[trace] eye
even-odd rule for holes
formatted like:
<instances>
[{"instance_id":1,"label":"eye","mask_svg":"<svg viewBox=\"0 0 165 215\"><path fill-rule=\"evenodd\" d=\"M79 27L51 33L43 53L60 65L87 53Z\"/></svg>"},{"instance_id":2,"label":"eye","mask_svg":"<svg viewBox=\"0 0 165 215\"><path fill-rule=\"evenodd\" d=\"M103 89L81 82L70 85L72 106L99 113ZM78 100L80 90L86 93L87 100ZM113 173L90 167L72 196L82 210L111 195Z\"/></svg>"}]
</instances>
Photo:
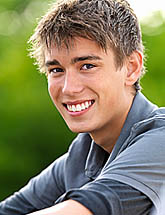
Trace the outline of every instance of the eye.
<instances>
[{"instance_id":1,"label":"eye","mask_svg":"<svg viewBox=\"0 0 165 215\"><path fill-rule=\"evenodd\" d=\"M49 74L58 74L63 72L63 69L61 68L54 68L49 70Z\"/></svg>"},{"instance_id":2,"label":"eye","mask_svg":"<svg viewBox=\"0 0 165 215\"><path fill-rule=\"evenodd\" d=\"M95 65L91 64L84 64L81 68L81 70L87 70L91 69L95 67Z\"/></svg>"}]
</instances>

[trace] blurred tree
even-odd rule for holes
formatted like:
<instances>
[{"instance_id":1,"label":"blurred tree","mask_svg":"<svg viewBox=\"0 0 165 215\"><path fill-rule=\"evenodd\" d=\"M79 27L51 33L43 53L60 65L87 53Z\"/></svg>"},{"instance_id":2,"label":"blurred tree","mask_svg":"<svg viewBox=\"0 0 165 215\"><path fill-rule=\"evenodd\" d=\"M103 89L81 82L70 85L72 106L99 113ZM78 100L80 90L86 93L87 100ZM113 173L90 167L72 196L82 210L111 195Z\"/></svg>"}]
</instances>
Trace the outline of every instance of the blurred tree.
<instances>
[{"instance_id":1,"label":"blurred tree","mask_svg":"<svg viewBox=\"0 0 165 215\"><path fill-rule=\"evenodd\" d=\"M42 0L1 0L0 7L0 63L1 67L0 74L0 142L1 149L0 152L0 182L1 186L0 199L1 200L20 188L27 182L29 178L35 175L68 149L69 144L75 135L70 132L57 112L48 95L47 90L47 83L46 78L38 73L32 61L28 56L27 45L27 41L31 34L36 24L36 18L41 16L48 7L48 1ZM163 75L165 64L164 58L165 34L165 25L164 20L156 27L151 26L147 23L142 23L143 35L146 51L148 58L146 65L149 71L142 80L143 92L153 101L160 105L165 105L164 96L164 75ZM152 33L157 31L157 34Z\"/></svg>"},{"instance_id":2,"label":"blurred tree","mask_svg":"<svg viewBox=\"0 0 165 215\"><path fill-rule=\"evenodd\" d=\"M22 1L23 0L8 1L4 0L0 5L0 63L1 67L0 76L0 142L1 149L0 154L0 181L1 185L0 200L1 200L26 183L29 178L39 172L56 158L66 151L71 141L75 135L70 132L55 109L47 93L47 82L45 77L40 75L36 70L31 59L28 56L27 45L27 41L30 36L31 35L36 23L36 17L40 17L43 12L47 10L48 5L43 1L28 1L30 0Z\"/></svg>"},{"instance_id":3,"label":"blurred tree","mask_svg":"<svg viewBox=\"0 0 165 215\"><path fill-rule=\"evenodd\" d=\"M151 101L155 103L159 106L165 106L165 101L164 97L165 91L164 87L165 85L165 77L164 79L165 67L164 55L165 45L165 20L162 12L158 11L157 11L150 17L149 17L142 22L142 27L144 46L145 44L147 62L146 63L147 74L143 77L142 81L141 81L143 89L142 91Z\"/></svg>"}]
</instances>

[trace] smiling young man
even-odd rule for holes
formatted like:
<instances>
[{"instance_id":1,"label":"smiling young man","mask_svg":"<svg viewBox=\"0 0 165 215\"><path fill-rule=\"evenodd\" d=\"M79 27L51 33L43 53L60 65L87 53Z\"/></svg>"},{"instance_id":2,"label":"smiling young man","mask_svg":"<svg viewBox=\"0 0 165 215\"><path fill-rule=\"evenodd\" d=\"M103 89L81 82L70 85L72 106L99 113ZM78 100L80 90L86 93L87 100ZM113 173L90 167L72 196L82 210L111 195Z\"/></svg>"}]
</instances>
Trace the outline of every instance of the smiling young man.
<instances>
[{"instance_id":1,"label":"smiling young man","mask_svg":"<svg viewBox=\"0 0 165 215\"><path fill-rule=\"evenodd\" d=\"M70 47L68 51L64 45L59 49L55 46L51 48L51 51L46 53L45 57L47 69L49 93L55 105L69 127L72 131L81 133L88 132L98 145L102 146L107 152L111 152L112 149L119 135L131 105L136 90L132 86L138 78L140 74L142 63L142 57L140 53L136 52L131 55L129 59L125 60L124 64L121 68L116 66L113 52L111 48L108 48L106 52L94 41L85 38L75 37L72 42L74 43L73 47ZM129 67L134 67L136 71L130 71Z\"/></svg>"},{"instance_id":2,"label":"smiling young man","mask_svg":"<svg viewBox=\"0 0 165 215\"><path fill-rule=\"evenodd\" d=\"M56 107L62 116L70 130L80 133L71 145L67 153L58 159L39 175L31 180L26 186L0 204L0 215L26 214L42 215L89 215L93 214L98 215L146 215L150 213L153 206L155 211L159 206L160 202L159 194L165 178L165 110L150 103L140 92L139 80L143 73L143 48L140 29L136 16L128 3L123 0L65 0L54 4L45 16L41 19L31 40L33 46L32 55L36 58L41 71L47 75L49 93Z\"/></svg>"}]
</instances>

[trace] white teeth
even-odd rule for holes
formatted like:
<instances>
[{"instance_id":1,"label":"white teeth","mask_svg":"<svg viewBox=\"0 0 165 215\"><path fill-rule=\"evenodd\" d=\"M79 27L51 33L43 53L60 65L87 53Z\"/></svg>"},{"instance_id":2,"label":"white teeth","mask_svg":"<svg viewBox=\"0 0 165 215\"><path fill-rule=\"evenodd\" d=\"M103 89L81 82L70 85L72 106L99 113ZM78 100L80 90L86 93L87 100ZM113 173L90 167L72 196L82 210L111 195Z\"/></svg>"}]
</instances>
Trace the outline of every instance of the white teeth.
<instances>
[{"instance_id":1,"label":"white teeth","mask_svg":"<svg viewBox=\"0 0 165 215\"><path fill-rule=\"evenodd\" d=\"M85 106L83 102L81 105L81 109L84 110L85 108Z\"/></svg>"},{"instance_id":2,"label":"white teeth","mask_svg":"<svg viewBox=\"0 0 165 215\"><path fill-rule=\"evenodd\" d=\"M72 111L72 106L71 105L67 105L67 109L70 111Z\"/></svg>"},{"instance_id":3,"label":"white teeth","mask_svg":"<svg viewBox=\"0 0 165 215\"><path fill-rule=\"evenodd\" d=\"M79 112L88 108L92 105L92 101L85 101L87 102L75 105L67 105L67 109L71 112Z\"/></svg>"},{"instance_id":4,"label":"white teeth","mask_svg":"<svg viewBox=\"0 0 165 215\"><path fill-rule=\"evenodd\" d=\"M76 112L76 106L74 105L72 105L72 111L75 112Z\"/></svg>"},{"instance_id":5,"label":"white teeth","mask_svg":"<svg viewBox=\"0 0 165 215\"><path fill-rule=\"evenodd\" d=\"M81 105L79 104L77 105L76 106L76 111L81 111Z\"/></svg>"},{"instance_id":6,"label":"white teeth","mask_svg":"<svg viewBox=\"0 0 165 215\"><path fill-rule=\"evenodd\" d=\"M87 100L85 103L85 107L88 108L89 106L89 104Z\"/></svg>"}]
</instances>

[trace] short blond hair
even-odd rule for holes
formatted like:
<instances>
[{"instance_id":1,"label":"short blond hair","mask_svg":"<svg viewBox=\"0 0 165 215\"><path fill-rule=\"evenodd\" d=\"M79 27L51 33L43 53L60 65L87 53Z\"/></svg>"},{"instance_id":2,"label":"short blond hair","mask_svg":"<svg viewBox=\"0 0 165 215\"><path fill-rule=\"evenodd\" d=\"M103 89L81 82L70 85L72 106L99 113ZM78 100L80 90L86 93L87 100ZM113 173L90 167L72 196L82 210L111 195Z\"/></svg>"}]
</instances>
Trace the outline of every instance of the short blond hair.
<instances>
[{"instance_id":1,"label":"short blond hair","mask_svg":"<svg viewBox=\"0 0 165 215\"><path fill-rule=\"evenodd\" d=\"M62 44L65 44L68 49L71 42L75 37L81 37L90 39L96 42L99 46L105 50L110 46L114 52L115 56L115 61L117 66L122 66L124 58L131 55L133 51L137 50L143 53L144 49L142 42L141 32L138 20L134 12L129 3L125 0L64 0L53 3L49 11L43 16L38 25L34 33L30 39L31 45L32 43L31 56L35 58L41 72L46 73L45 62L45 58L44 54L45 48L50 49L53 42L59 49ZM135 84L135 89L138 90L140 89L139 79ZM141 72L143 75L144 71L144 67Z\"/></svg>"}]
</instances>

